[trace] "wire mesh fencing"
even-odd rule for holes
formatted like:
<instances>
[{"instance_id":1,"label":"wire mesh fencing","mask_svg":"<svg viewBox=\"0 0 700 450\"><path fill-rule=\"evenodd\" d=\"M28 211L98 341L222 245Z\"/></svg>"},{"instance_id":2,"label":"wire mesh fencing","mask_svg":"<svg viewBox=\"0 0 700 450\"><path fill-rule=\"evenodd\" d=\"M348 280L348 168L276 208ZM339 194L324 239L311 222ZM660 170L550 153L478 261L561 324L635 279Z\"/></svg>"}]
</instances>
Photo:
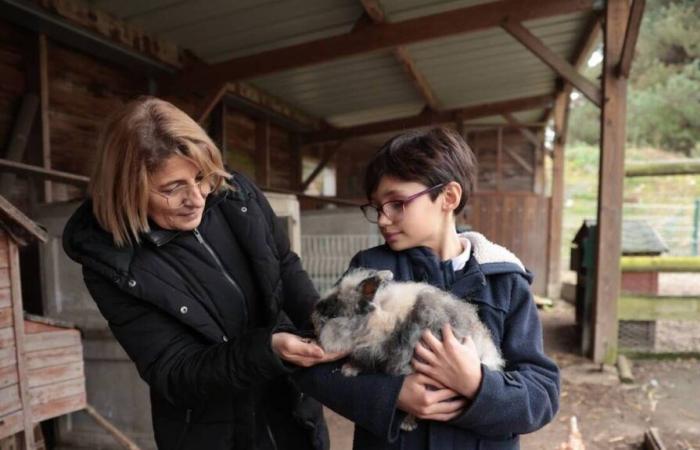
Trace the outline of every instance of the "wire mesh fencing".
<instances>
[{"instance_id":1,"label":"wire mesh fencing","mask_svg":"<svg viewBox=\"0 0 700 450\"><path fill-rule=\"evenodd\" d=\"M360 251L380 244L384 241L380 235L345 235L329 234L327 235L302 235L302 244L303 266L309 275L317 290L322 293L329 289L347 269L351 258Z\"/></svg>"}]
</instances>

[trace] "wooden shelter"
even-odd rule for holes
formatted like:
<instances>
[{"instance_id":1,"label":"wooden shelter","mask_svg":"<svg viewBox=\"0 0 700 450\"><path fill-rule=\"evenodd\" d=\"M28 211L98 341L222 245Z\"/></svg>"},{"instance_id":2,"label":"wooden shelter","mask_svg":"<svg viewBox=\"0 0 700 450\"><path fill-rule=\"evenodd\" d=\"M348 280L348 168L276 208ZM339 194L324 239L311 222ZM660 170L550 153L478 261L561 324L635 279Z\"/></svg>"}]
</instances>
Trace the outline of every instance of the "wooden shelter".
<instances>
[{"instance_id":1,"label":"wooden shelter","mask_svg":"<svg viewBox=\"0 0 700 450\"><path fill-rule=\"evenodd\" d=\"M76 329L59 325L40 317L25 319L23 311L18 248L33 240L46 241L47 233L0 196L0 441L23 431L23 448L34 449L34 426L42 421L85 408L86 400L80 332Z\"/></svg>"},{"instance_id":2,"label":"wooden shelter","mask_svg":"<svg viewBox=\"0 0 700 450\"><path fill-rule=\"evenodd\" d=\"M563 169L569 98L574 88L601 109L601 143L597 264L591 355L596 361L609 360L615 352L625 128L626 85L645 0L409 0L291 0L280 2L213 2L205 8L195 2L174 3L106 0L83 3L77 0L0 0L0 73L0 141L9 149L0 165L5 173L32 175L35 181L14 183L9 194L22 206L82 197L101 120L129 97L148 93L166 97L202 122L219 144L229 165L252 176L266 190L298 193L304 207L331 202L351 203L361 197L360 175L368 154L388 135L402 130L443 124L459 130L476 151L480 163L479 184L465 222L514 250L536 274L536 292L556 294L559 284L561 235L564 184ZM324 165L336 165L339 198L307 198L303 192ZM578 70L602 35L604 68L601 80L586 79ZM551 149L544 145L545 126L551 119L555 135ZM304 177L302 161L317 160L317 168ZM20 138L34 121L36 131Z\"/></svg>"}]
</instances>

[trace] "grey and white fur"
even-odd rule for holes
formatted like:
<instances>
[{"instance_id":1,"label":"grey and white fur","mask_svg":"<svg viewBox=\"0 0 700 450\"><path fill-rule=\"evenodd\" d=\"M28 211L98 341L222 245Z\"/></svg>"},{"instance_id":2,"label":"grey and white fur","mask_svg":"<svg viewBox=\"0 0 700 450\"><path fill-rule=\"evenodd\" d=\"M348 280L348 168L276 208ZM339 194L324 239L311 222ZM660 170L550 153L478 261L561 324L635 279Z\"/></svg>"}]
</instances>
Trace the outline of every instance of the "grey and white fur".
<instances>
[{"instance_id":1,"label":"grey and white fur","mask_svg":"<svg viewBox=\"0 0 700 450\"><path fill-rule=\"evenodd\" d=\"M457 339L461 340L471 335L482 363L491 370L502 370L504 361L488 330L478 317L475 306L429 284L416 282L395 282L391 271L360 268L349 271L316 305L312 317L319 344L325 350L331 352L350 351L348 361L342 366L342 374L353 377L363 370L379 371L394 375L406 375L414 372L411 362L416 344L421 338L421 333L427 329L441 339L443 326L449 322ZM401 427L406 430L415 428L415 418L407 417Z\"/></svg>"}]
</instances>

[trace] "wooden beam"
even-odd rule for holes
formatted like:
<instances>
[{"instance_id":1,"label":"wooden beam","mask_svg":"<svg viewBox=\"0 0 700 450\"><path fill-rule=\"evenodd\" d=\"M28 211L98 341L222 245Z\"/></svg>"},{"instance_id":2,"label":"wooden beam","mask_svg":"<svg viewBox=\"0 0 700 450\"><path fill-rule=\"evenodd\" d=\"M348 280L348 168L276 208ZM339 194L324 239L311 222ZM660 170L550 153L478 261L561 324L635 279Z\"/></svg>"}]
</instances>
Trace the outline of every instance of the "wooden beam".
<instances>
[{"instance_id":1,"label":"wooden beam","mask_svg":"<svg viewBox=\"0 0 700 450\"><path fill-rule=\"evenodd\" d=\"M21 241L25 245L34 241L38 241L44 243L48 241L48 235L46 231L29 218L12 204L4 197L0 194L0 218L5 228L16 240Z\"/></svg>"},{"instance_id":2,"label":"wooden beam","mask_svg":"<svg viewBox=\"0 0 700 450\"><path fill-rule=\"evenodd\" d=\"M571 62L573 66L577 71L587 62L594 47L600 38L601 30L601 16L596 13L586 26L586 30L582 35ZM567 95L570 95L572 88L569 83L563 83L558 93L568 90ZM542 122L548 123L553 113L553 108L545 113Z\"/></svg>"},{"instance_id":3,"label":"wooden beam","mask_svg":"<svg viewBox=\"0 0 700 450\"><path fill-rule=\"evenodd\" d=\"M622 272L661 272L666 273L670 272L693 273L700 273L700 257L694 256L625 256L620 258L620 268Z\"/></svg>"},{"instance_id":4,"label":"wooden beam","mask_svg":"<svg viewBox=\"0 0 700 450\"><path fill-rule=\"evenodd\" d=\"M407 49L401 46L396 48L393 52L397 60L398 60L425 102L433 110L437 110L441 107L437 99L437 98L424 75L417 68Z\"/></svg>"},{"instance_id":5,"label":"wooden beam","mask_svg":"<svg viewBox=\"0 0 700 450\"><path fill-rule=\"evenodd\" d=\"M74 185L81 187L86 187L89 182L89 177L74 174L55 170L47 169L37 166L17 162L4 159L0 159L0 167L4 171L11 172L17 174L26 175L39 178L39 179Z\"/></svg>"},{"instance_id":6,"label":"wooden beam","mask_svg":"<svg viewBox=\"0 0 700 450\"><path fill-rule=\"evenodd\" d=\"M3 158L15 161L22 161L26 150L29 136L36 117L39 104L39 99L35 93L28 93L23 96L22 103L11 134L10 142ZM15 174L0 174L0 195L9 195L15 180Z\"/></svg>"},{"instance_id":7,"label":"wooden beam","mask_svg":"<svg viewBox=\"0 0 700 450\"><path fill-rule=\"evenodd\" d=\"M328 146L324 146L322 159L312 172L303 183L301 187L301 192L305 192L313 181L316 178L335 155L342 144L342 141L333 146L332 148Z\"/></svg>"},{"instance_id":8,"label":"wooden beam","mask_svg":"<svg viewBox=\"0 0 700 450\"><path fill-rule=\"evenodd\" d=\"M496 167L496 191L503 191L503 141L503 127L497 129L497 144Z\"/></svg>"},{"instance_id":9,"label":"wooden beam","mask_svg":"<svg viewBox=\"0 0 700 450\"><path fill-rule=\"evenodd\" d=\"M504 150L506 154L522 168L529 173L532 174L534 173L534 169L532 165L527 162L526 160L516 153L513 149L508 146L504 145Z\"/></svg>"},{"instance_id":10,"label":"wooden beam","mask_svg":"<svg viewBox=\"0 0 700 450\"><path fill-rule=\"evenodd\" d=\"M16 243L8 238L8 254L10 285L10 293L12 301L14 338L15 346L20 398L22 406L23 419L24 423L24 442L27 449L34 449L34 440L32 410L31 401L29 393L29 386L28 371L26 366L25 339L21 285L19 251Z\"/></svg>"},{"instance_id":11,"label":"wooden beam","mask_svg":"<svg viewBox=\"0 0 700 450\"><path fill-rule=\"evenodd\" d=\"M459 120L463 121L510 112L514 112L541 108L550 105L553 99L551 95L540 95L497 102L487 103L461 108L436 112L432 111L426 111L418 115L405 118L395 119L350 127L308 133L304 139L304 144L310 144L377 134L405 129L411 129L447 123L453 123Z\"/></svg>"},{"instance_id":12,"label":"wooden beam","mask_svg":"<svg viewBox=\"0 0 700 450\"><path fill-rule=\"evenodd\" d=\"M628 294L624 294L619 296L619 302L617 306L617 316L621 320L648 321L655 321L659 319L674 320L691 320L695 321L700 320L700 297L678 296L649 296Z\"/></svg>"},{"instance_id":13,"label":"wooden beam","mask_svg":"<svg viewBox=\"0 0 700 450\"><path fill-rule=\"evenodd\" d=\"M140 447L123 432L108 420L101 415L94 407L89 404L87 404L84 411L97 422L96 423L106 430L124 449L131 450L140 450Z\"/></svg>"},{"instance_id":14,"label":"wooden beam","mask_svg":"<svg viewBox=\"0 0 700 450\"><path fill-rule=\"evenodd\" d=\"M414 61L407 50L404 46L397 46L392 52L419 93L430 109L435 110L439 110L439 104L435 95L427 80L424 76L418 69ZM372 22L376 24L386 23L386 19L384 11L379 0L361 0L366 16L371 18Z\"/></svg>"},{"instance_id":15,"label":"wooden beam","mask_svg":"<svg viewBox=\"0 0 700 450\"><path fill-rule=\"evenodd\" d=\"M521 124L514 116L512 113L504 113L502 115L509 124L515 126L522 135L531 143L536 147L534 148L539 148L542 144L541 140L530 130L521 126L517 126Z\"/></svg>"},{"instance_id":16,"label":"wooden beam","mask_svg":"<svg viewBox=\"0 0 700 450\"><path fill-rule=\"evenodd\" d=\"M617 76L617 65L621 55L629 9L627 0L608 0L606 3L604 29L603 90L604 99L601 115L601 148L598 198L596 254L592 312L592 357L595 362L614 362L617 351L617 336L618 330L617 305L620 289L620 266L624 165L627 85L626 80Z\"/></svg>"},{"instance_id":17,"label":"wooden beam","mask_svg":"<svg viewBox=\"0 0 700 450\"><path fill-rule=\"evenodd\" d=\"M361 0L362 5L368 17L375 23L384 23L386 20L384 11L381 5L379 0Z\"/></svg>"},{"instance_id":18,"label":"wooden beam","mask_svg":"<svg viewBox=\"0 0 700 450\"><path fill-rule=\"evenodd\" d=\"M636 44L641 26L642 19L645 7L645 0L633 0L626 29L622 53L619 64L617 68L617 75L628 79L630 72Z\"/></svg>"},{"instance_id":19,"label":"wooden beam","mask_svg":"<svg viewBox=\"0 0 700 450\"><path fill-rule=\"evenodd\" d=\"M41 119L42 155L42 164L45 169L50 170L51 166L50 126L49 103L49 91L48 44L46 35L40 33L39 38L39 69L40 91ZM52 187L50 181L44 181L44 200L47 204L52 201Z\"/></svg>"},{"instance_id":20,"label":"wooden beam","mask_svg":"<svg viewBox=\"0 0 700 450\"><path fill-rule=\"evenodd\" d=\"M656 176L691 175L696 175L700 174L700 159L684 159L680 160L628 163L625 167L625 177Z\"/></svg>"},{"instance_id":21,"label":"wooden beam","mask_svg":"<svg viewBox=\"0 0 700 450\"><path fill-rule=\"evenodd\" d=\"M255 137L256 153L255 161L256 167L256 175L255 177L257 184L265 188L269 188L271 184L270 143L270 124L269 120L261 120L256 122L256 133Z\"/></svg>"},{"instance_id":22,"label":"wooden beam","mask_svg":"<svg viewBox=\"0 0 700 450\"><path fill-rule=\"evenodd\" d=\"M550 212L549 218L548 251L547 280L547 295L551 297L558 297L560 293L561 275L561 249L565 185L565 159L566 137L568 126L570 101L569 90L565 89L558 96L553 109L554 115L554 126L556 133L552 158L552 180Z\"/></svg>"},{"instance_id":23,"label":"wooden beam","mask_svg":"<svg viewBox=\"0 0 700 450\"><path fill-rule=\"evenodd\" d=\"M342 205L344 206L357 207L361 206L363 203L347 199L340 198L336 197L308 195L302 192L285 189L277 188L267 188L264 192L273 192L285 194L289 194L294 195L301 199L307 199L314 200L326 203Z\"/></svg>"},{"instance_id":24,"label":"wooden beam","mask_svg":"<svg viewBox=\"0 0 700 450\"><path fill-rule=\"evenodd\" d=\"M228 84L225 84L219 88L212 91L205 101L202 109L196 117L197 122L201 125L203 124L214 109L221 101L228 92L229 88Z\"/></svg>"},{"instance_id":25,"label":"wooden beam","mask_svg":"<svg viewBox=\"0 0 700 450\"><path fill-rule=\"evenodd\" d=\"M170 91L186 85L217 85L227 81L255 78L272 73L326 62L352 56L453 35L484 30L498 26L508 17L516 21L524 21L590 10L594 8L595 0L501 0L439 13L398 22L363 26L349 33L262 52L257 54L235 58L219 63L195 67L182 73L168 84Z\"/></svg>"},{"instance_id":26,"label":"wooden beam","mask_svg":"<svg viewBox=\"0 0 700 450\"><path fill-rule=\"evenodd\" d=\"M292 188L298 191L302 191L303 175L303 153L300 134L296 132L289 133L289 140L291 151L291 155L294 165L291 172L294 181L292 184Z\"/></svg>"},{"instance_id":27,"label":"wooden beam","mask_svg":"<svg viewBox=\"0 0 700 450\"><path fill-rule=\"evenodd\" d=\"M503 22L502 28L522 44L536 56L582 93L585 96L596 105L600 107L601 103L601 93L599 88L592 82L579 73L574 66L558 55L550 49L538 38L519 22L510 19Z\"/></svg>"}]
</instances>

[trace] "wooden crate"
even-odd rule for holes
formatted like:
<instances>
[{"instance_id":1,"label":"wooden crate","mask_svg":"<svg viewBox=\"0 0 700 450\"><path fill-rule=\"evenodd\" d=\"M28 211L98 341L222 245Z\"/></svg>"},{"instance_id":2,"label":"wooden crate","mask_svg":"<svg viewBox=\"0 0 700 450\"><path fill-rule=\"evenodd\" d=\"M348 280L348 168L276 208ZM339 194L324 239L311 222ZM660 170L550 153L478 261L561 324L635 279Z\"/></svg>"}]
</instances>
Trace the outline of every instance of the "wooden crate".
<instances>
[{"instance_id":1,"label":"wooden crate","mask_svg":"<svg viewBox=\"0 0 700 450\"><path fill-rule=\"evenodd\" d=\"M0 440L27 430L23 435L25 449L36 449L33 430L35 425L41 421L86 408L86 401L82 346L79 331L73 328L60 326L47 319L37 317L30 320L25 320L22 303L18 246L24 244L30 239L46 240L46 233L0 196Z\"/></svg>"}]
</instances>

